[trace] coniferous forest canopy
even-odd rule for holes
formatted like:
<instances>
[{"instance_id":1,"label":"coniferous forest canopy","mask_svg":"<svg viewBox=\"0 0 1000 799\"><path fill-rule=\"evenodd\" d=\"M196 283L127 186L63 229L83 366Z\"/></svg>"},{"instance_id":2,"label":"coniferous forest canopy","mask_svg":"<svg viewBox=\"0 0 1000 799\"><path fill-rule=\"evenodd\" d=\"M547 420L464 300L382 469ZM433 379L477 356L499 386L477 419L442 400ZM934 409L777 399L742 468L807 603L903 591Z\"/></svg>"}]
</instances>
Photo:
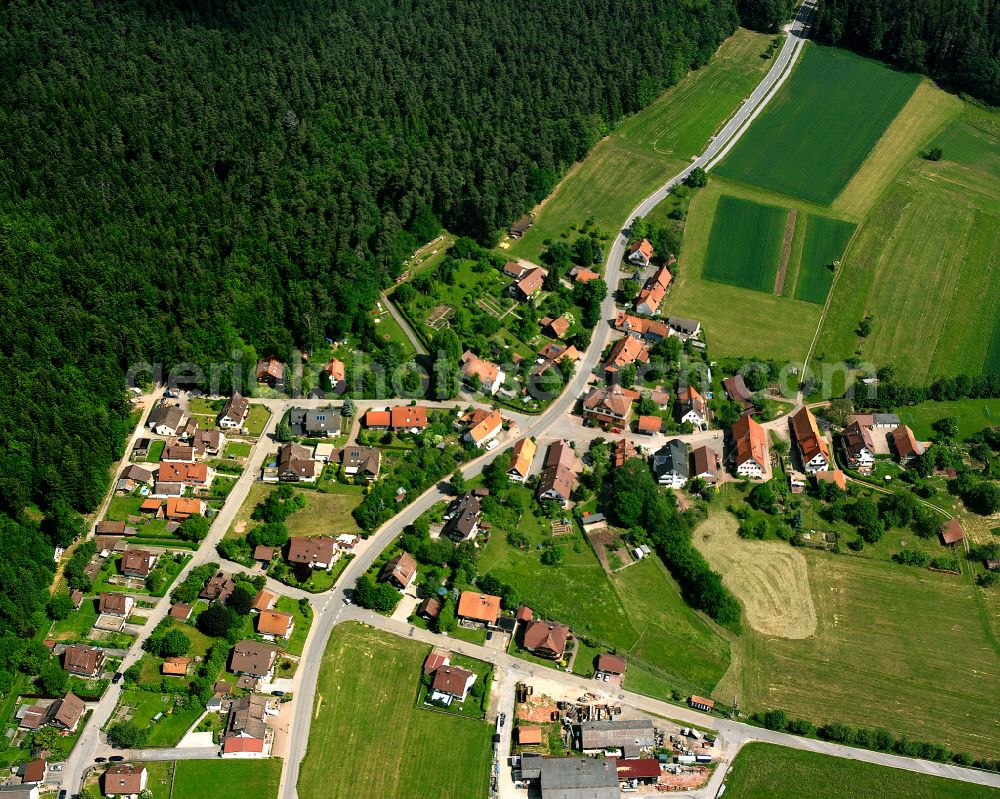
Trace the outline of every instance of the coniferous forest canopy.
<instances>
[{"instance_id":1,"label":"coniferous forest canopy","mask_svg":"<svg viewBox=\"0 0 1000 799\"><path fill-rule=\"evenodd\" d=\"M486 241L548 193L563 172L626 114L637 111L692 68L702 66L739 21L731 0L570 0L499 3L492 0L391 0L101 3L56 1L5 3L0 30L0 317L5 333L0 342L0 532L6 555L0 569L0 691L9 690L16 670L37 671L40 654L26 641L42 627L54 545L66 545L82 530L76 512L96 507L128 429L123 374L130 363L223 362L239 349L249 364L259 355L312 349L330 337L363 330L380 287L391 281L414 246L434 236L441 225Z\"/></svg>"}]
</instances>

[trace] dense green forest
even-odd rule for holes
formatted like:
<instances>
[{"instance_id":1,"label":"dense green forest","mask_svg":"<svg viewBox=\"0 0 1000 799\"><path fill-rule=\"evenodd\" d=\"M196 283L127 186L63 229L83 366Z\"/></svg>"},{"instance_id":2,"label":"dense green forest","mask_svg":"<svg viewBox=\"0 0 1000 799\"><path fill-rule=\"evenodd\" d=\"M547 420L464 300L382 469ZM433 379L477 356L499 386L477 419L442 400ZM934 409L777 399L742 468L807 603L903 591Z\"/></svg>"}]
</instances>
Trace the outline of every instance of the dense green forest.
<instances>
[{"instance_id":1,"label":"dense green forest","mask_svg":"<svg viewBox=\"0 0 1000 799\"><path fill-rule=\"evenodd\" d=\"M9 687L15 668L36 669L22 642L41 628L54 544L66 544L81 530L76 512L96 507L127 431L124 372L134 362L210 364L240 353L248 366L259 354L311 350L328 337L365 332L368 310L414 246L434 236L441 225L489 243L497 232L547 194L564 170L621 119L707 59L739 22L733 0L535 0L511 4L481 0L237 0L223 4L126 0L114 3L14 0L0 10L0 314L5 333L0 345L0 529L8 555L0 583L0 691Z\"/></svg>"},{"instance_id":2,"label":"dense green forest","mask_svg":"<svg viewBox=\"0 0 1000 799\"><path fill-rule=\"evenodd\" d=\"M917 71L995 105L1000 103L1000 0L830 0L822 0L818 6L814 30L816 38L887 61L909 71Z\"/></svg>"}]
</instances>

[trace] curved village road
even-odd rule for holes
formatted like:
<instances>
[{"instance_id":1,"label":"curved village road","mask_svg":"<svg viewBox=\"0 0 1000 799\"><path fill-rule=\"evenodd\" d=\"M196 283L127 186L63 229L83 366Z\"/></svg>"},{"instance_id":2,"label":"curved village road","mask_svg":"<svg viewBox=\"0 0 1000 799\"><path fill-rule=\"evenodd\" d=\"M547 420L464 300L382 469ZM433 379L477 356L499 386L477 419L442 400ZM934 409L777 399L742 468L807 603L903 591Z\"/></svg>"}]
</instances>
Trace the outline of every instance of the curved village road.
<instances>
[{"instance_id":1,"label":"curved village road","mask_svg":"<svg viewBox=\"0 0 1000 799\"><path fill-rule=\"evenodd\" d=\"M530 677L537 667L508 655L417 629L346 604L346 592L401 530L437 502L448 498L441 486L432 487L375 532L329 593L308 596L316 612L296 677L295 712L287 740L280 799L295 799L300 762L307 748L312 711L323 652L334 627L344 621L361 621L393 633L448 646L454 650L494 662L509 677ZM645 711L719 730L728 755L733 755L744 742L756 739L968 781L1000 787L1000 776L797 738L726 721L626 691L619 700ZM636 207L625 222L646 214L696 167L710 169L738 139L783 82L802 49L808 28L807 21L817 0L806 0L788 30L789 34L771 70L699 158ZM571 383L543 414L536 417L515 413L506 414L517 424L520 432L495 450L466 464L461 470L467 478L476 475L517 437L528 436L545 439L570 432L564 421L590 383L601 356L613 333L609 325L603 323L596 331ZM254 401L267 405L273 414L249 455L244 472L235 485L223 509L214 520L208 536L178 579L183 579L192 567L219 559L215 547L234 520L271 449L270 437L283 412L292 405L310 407L326 401L274 399ZM112 686L98 702L87 705L94 712L66 765L60 788L76 793L95 756L110 753L101 730L112 714L118 697L118 687ZM609 287L617 286L627 238L624 231L610 248L605 275ZM545 669L545 677L573 687L592 688L588 681L563 672ZM169 613L169 597L163 597L149 614L148 630ZM137 661L142 654L138 639L121 665L123 670ZM603 319L611 319L616 311L611 291L602 308ZM358 401L359 414L368 407L385 406L385 402ZM214 750L191 750L186 757L214 756ZM306 594L283 585L280 592L297 597ZM427 404L454 408L455 402ZM163 754L142 752L143 756L161 758ZM726 771L717 770L720 784ZM704 792L716 791L715 783ZM226 568L241 569L235 563Z\"/></svg>"}]
</instances>

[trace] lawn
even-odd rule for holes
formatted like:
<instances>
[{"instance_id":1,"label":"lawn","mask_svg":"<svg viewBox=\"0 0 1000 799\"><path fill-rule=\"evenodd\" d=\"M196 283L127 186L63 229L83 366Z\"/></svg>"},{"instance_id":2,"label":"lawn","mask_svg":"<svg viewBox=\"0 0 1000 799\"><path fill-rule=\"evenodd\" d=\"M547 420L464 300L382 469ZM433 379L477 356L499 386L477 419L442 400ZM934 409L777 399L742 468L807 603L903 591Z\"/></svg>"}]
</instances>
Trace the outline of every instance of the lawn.
<instances>
[{"instance_id":1,"label":"lawn","mask_svg":"<svg viewBox=\"0 0 1000 799\"><path fill-rule=\"evenodd\" d=\"M144 653L140 661L141 669L140 681L145 684L159 685L164 678L172 683L185 684L189 683L193 677L193 673L186 677L163 677L160 670L164 659L148 653ZM193 659L203 658L216 640L201 633L193 624L189 624L176 620L172 620L169 629L179 629L192 643L187 655Z\"/></svg>"},{"instance_id":2,"label":"lawn","mask_svg":"<svg viewBox=\"0 0 1000 799\"><path fill-rule=\"evenodd\" d=\"M918 440L926 441L937 437L931 425L944 417L954 417L958 419L959 425L958 439L965 440L987 427L1000 425L1000 399L969 399L957 401L928 401L912 406L896 409L902 422L910 426Z\"/></svg>"},{"instance_id":3,"label":"lawn","mask_svg":"<svg viewBox=\"0 0 1000 799\"><path fill-rule=\"evenodd\" d=\"M353 509L359 505L363 496L364 488L324 481L322 490L303 489L301 492L307 500L307 506L291 514L285 521L291 536L329 535L361 532L352 515ZM243 538L257 523L250 518L255 506L278 487L274 485L257 482L251 488L246 499L236 515L226 536L230 538Z\"/></svg>"},{"instance_id":4,"label":"lawn","mask_svg":"<svg viewBox=\"0 0 1000 799\"><path fill-rule=\"evenodd\" d=\"M255 760L192 760L143 762L149 772L148 785L153 794L153 799L202 799L207 793L215 799L275 799L277 795L282 763L279 757Z\"/></svg>"},{"instance_id":5,"label":"lawn","mask_svg":"<svg viewBox=\"0 0 1000 799\"><path fill-rule=\"evenodd\" d=\"M164 448L165 448L165 441L160 439L155 439L150 445L146 458L146 462L159 462Z\"/></svg>"},{"instance_id":6,"label":"lawn","mask_svg":"<svg viewBox=\"0 0 1000 799\"><path fill-rule=\"evenodd\" d=\"M723 194L718 201L702 272L703 277L710 280L764 292L774 292L788 213L785 209Z\"/></svg>"},{"instance_id":7,"label":"lawn","mask_svg":"<svg viewBox=\"0 0 1000 799\"><path fill-rule=\"evenodd\" d=\"M357 794L359 774L364 776L364 793L398 799L424 799L431 796L453 799L478 799L488 794L492 727L480 721L426 711L415 706L416 691L427 646L352 623L336 626L325 652L316 691L317 696L308 749L301 766L297 793L304 799L347 796ZM330 757L331 752L350 752L350 757Z\"/></svg>"},{"instance_id":8,"label":"lawn","mask_svg":"<svg viewBox=\"0 0 1000 799\"><path fill-rule=\"evenodd\" d=\"M720 175L826 205L836 198L858 170L880 137L913 94L920 80L918 76L895 71L878 63L839 49L809 43L790 77L727 157L716 169Z\"/></svg>"},{"instance_id":9,"label":"lawn","mask_svg":"<svg viewBox=\"0 0 1000 799\"><path fill-rule=\"evenodd\" d=\"M242 441L231 441L226 443L225 452L226 457L243 458L249 457L253 446L250 443Z\"/></svg>"},{"instance_id":10,"label":"lawn","mask_svg":"<svg viewBox=\"0 0 1000 799\"><path fill-rule=\"evenodd\" d=\"M244 423L244 427L250 436L259 437L270 419L271 414L270 410L264 405L257 403L252 403L247 417Z\"/></svg>"},{"instance_id":11,"label":"lawn","mask_svg":"<svg viewBox=\"0 0 1000 799\"><path fill-rule=\"evenodd\" d=\"M276 608L279 611L292 614L295 618L295 625L291 638L283 647L288 654L301 655L303 650L305 641L312 623L312 612L307 618L302 612L298 601L286 596L281 596L278 600Z\"/></svg>"},{"instance_id":12,"label":"lawn","mask_svg":"<svg viewBox=\"0 0 1000 799\"><path fill-rule=\"evenodd\" d=\"M992 756L1000 749L1000 728L994 715L983 711L994 702L1000 657L995 640L988 636L988 612L978 604L969 578L899 566L887 561L802 550L808 567L808 583L817 621L813 635L796 639L761 634L749 627L734 645L734 666L716 689L714 698L729 703L735 696L746 711L776 707L818 723L836 721L867 727L882 727L915 740L943 743L954 750ZM763 582L757 591L775 593L778 589Z\"/></svg>"},{"instance_id":13,"label":"lawn","mask_svg":"<svg viewBox=\"0 0 1000 799\"><path fill-rule=\"evenodd\" d=\"M191 706L183 708L174 706L175 697L173 695L134 690L122 690L119 704L111 723L118 718L125 706L130 707L130 718L142 727L149 728L148 745L152 747L174 747L204 710L204 706L195 700L191 700ZM157 721L152 721L159 712L165 714Z\"/></svg>"},{"instance_id":14,"label":"lawn","mask_svg":"<svg viewBox=\"0 0 1000 799\"><path fill-rule=\"evenodd\" d=\"M744 746L734 763L726 784L726 799L800 799L807 796L811 799L850 799L879 796L883 799L983 799L997 795L995 789L818 753L797 750L759 742Z\"/></svg>"},{"instance_id":15,"label":"lawn","mask_svg":"<svg viewBox=\"0 0 1000 799\"><path fill-rule=\"evenodd\" d=\"M65 640L78 640L86 636L97 619L96 604L94 598L87 596L83 601L79 609L72 612L65 619L53 621L48 637L58 641Z\"/></svg>"},{"instance_id":16,"label":"lawn","mask_svg":"<svg viewBox=\"0 0 1000 799\"><path fill-rule=\"evenodd\" d=\"M417 353L415 349L401 327L389 313L387 312L376 320L376 329L383 340L396 342L402 349L404 360L411 358Z\"/></svg>"},{"instance_id":17,"label":"lawn","mask_svg":"<svg viewBox=\"0 0 1000 799\"><path fill-rule=\"evenodd\" d=\"M853 223L823 216L809 215L806 221L806 233L794 298L823 305L833 283L834 272L831 268L832 262L841 260L855 227Z\"/></svg>"},{"instance_id":18,"label":"lawn","mask_svg":"<svg viewBox=\"0 0 1000 799\"><path fill-rule=\"evenodd\" d=\"M721 45L708 65L687 75L647 108L628 119L594 147L585 159L570 170L547 200L534 210L534 225L523 238L511 243L510 254L537 261L547 239L555 240L592 216L597 229L610 236L627 221L626 216L642 199L676 173L705 148L709 138L724 124L772 64L760 57L773 37L740 29Z\"/></svg>"},{"instance_id":19,"label":"lawn","mask_svg":"<svg viewBox=\"0 0 1000 799\"><path fill-rule=\"evenodd\" d=\"M846 254L816 349L827 360L842 360L859 350L862 358L877 365L892 363L900 380L922 384L944 375L971 374L1000 369L1000 305L992 299L1000 294L1000 236L1000 193L995 154L999 141L1000 113L969 107L945 129L937 141L950 147L938 163L913 157L872 210ZM861 340L856 334L857 325L867 313L873 316L871 335Z\"/></svg>"}]
</instances>

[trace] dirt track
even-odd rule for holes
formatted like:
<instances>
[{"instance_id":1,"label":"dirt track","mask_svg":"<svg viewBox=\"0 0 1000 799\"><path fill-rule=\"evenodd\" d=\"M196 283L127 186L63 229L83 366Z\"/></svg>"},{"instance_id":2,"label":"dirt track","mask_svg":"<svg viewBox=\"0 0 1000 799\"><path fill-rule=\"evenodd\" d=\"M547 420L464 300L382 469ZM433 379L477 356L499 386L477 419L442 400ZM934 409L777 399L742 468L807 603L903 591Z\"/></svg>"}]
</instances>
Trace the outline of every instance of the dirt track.
<instances>
[{"instance_id":1,"label":"dirt track","mask_svg":"<svg viewBox=\"0 0 1000 799\"><path fill-rule=\"evenodd\" d=\"M792 639L806 638L815 633L817 621L809 583L807 566L804 556L786 543L773 541L747 541L739 537L737 520L725 510L717 510L694 531L693 541L712 566L724 576L724 584L744 603L748 623L760 633Z\"/></svg>"}]
</instances>

